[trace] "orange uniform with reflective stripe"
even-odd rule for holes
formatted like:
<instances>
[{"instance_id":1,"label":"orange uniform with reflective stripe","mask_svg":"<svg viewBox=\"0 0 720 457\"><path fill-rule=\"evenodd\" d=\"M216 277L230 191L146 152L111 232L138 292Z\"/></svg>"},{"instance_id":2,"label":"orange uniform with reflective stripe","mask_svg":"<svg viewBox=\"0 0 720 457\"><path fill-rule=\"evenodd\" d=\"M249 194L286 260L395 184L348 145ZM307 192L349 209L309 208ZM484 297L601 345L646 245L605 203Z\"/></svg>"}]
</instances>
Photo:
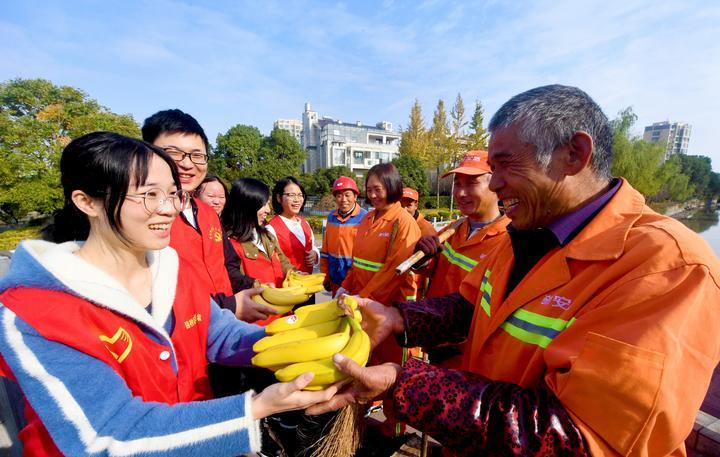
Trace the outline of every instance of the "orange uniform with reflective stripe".
<instances>
[{"instance_id":1,"label":"orange uniform with reflective stripe","mask_svg":"<svg viewBox=\"0 0 720 457\"><path fill-rule=\"evenodd\" d=\"M504 216L480 229L469 238L467 236L470 226L470 221L465 218L454 234L443 243L444 249L435 258L431 267L430 284L425 298L432 298L458 292L461 283L466 276L480 260L484 259L488 254L502 239L502 234L506 233L506 227L510 220Z\"/></svg>"},{"instance_id":2,"label":"orange uniform with reflective stripe","mask_svg":"<svg viewBox=\"0 0 720 457\"><path fill-rule=\"evenodd\" d=\"M504 238L497 248L472 271L461 285L461 294L476 305L463 367L492 379L529 387L543 380L560 400L583 433L593 455L663 456L685 454L684 440L690 432L720 355L720 339L716 321L720 311L720 264L707 243L676 220L656 214L644 204L644 198L624 180L618 192L575 238L545 255L507 297L505 290L514 259L509 236Z\"/></svg>"},{"instance_id":3,"label":"orange uniform with reflective stripe","mask_svg":"<svg viewBox=\"0 0 720 457\"><path fill-rule=\"evenodd\" d=\"M349 293L367 297L389 306L394 300L403 301L407 299L414 299L416 292L413 275L396 275L395 268L413 253L415 245L420 237L420 229L411 215L397 202L392 204L382 216L375 218L376 211L371 211L364 217L359 226L353 247L353 263L342 285ZM392 338L388 338L374 351L374 355L378 355L382 361L400 361L400 348ZM389 254L388 247L395 222L397 220L397 230Z\"/></svg>"}]
</instances>

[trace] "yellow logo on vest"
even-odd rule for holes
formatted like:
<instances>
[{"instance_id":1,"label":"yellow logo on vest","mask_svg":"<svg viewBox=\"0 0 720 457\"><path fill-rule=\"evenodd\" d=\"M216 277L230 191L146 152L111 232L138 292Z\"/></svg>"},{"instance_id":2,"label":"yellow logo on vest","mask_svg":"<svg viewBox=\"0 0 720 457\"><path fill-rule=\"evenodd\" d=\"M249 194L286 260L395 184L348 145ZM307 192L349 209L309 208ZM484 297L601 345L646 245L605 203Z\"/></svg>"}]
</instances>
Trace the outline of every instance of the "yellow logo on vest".
<instances>
[{"instance_id":1,"label":"yellow logo on vest","mask_svg":"<svg viewBox=\"0 0 720 457\"><path fill-rule=\"evenodd\" d=\"M222 231L216 227L210 227L208 235L210 240L216 242L222 242Z\"/></svg>"},{"instance_id":2,"label":"yellow logo on vest","mask_svg":"<svg viewBox=\"0 0 720 457\"><path fill-rule=\"evenodd\" d=\"M202 321L202 317L200 313L198 313L194 315L189 319L184 321L185 329L189 329L195 326L197 323Z\"/></svg>"},{"instance_id":3,"label":"yellow logo on vest","mask_svg":"<svg viewBox=\"0 0 720 457\"><path fill-rule=\"evenodd\" d=\"M117 361L121 363L127 358L132 348L132 340L129 333L123 328L119 327L113 336L109 337L105 335L99 335L99 339L103 342L108 350Z\"/></svg>"}]
</instances>

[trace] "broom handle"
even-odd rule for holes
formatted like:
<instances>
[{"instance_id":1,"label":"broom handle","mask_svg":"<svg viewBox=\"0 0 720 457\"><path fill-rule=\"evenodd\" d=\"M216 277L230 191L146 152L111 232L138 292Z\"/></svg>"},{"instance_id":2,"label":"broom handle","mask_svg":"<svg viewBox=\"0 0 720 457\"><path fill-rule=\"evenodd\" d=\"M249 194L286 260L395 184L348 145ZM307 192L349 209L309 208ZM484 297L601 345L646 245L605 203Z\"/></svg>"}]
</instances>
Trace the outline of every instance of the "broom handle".
<instances>
[{"instance_id":1,"label":"broom handle","mask_svg":"<svg viewBox=\"0 0 720 457\"><path fill-rule=\"evenodd\" d=\"M408 258L396 267L396 274L400 275L405 273L417 262L422 259L425 255L422 251L418 251ZM451 236L452 236L465 219L461 218L448 226L438 234L438 238L441 245L443 243Z\"/></svg>"}]
</instances>

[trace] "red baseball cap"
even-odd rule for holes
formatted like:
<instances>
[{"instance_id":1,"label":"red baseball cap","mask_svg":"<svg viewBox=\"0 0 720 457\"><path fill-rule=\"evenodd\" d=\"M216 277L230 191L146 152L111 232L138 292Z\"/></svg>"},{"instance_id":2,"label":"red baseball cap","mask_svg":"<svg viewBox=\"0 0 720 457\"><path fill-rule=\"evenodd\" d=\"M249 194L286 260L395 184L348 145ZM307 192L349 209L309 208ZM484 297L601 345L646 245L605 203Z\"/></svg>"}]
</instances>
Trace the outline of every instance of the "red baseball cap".
<instances>
[{"instance_id":1,"label":"red baseball cap","mask_svg":"<svg viewBox=\"0 0 720 457\"><path fill-rule=\"evenodd\" d=\"M490 173L491 169L488 163L488 152L481 150L473 150L467 152L458 166L442 175L443 178L451 174L456 173L471 175L480 175Z\"/></svg>"},{"instance_id":2,"label":"red baseball cap","mask_svg":"<svg viewBox=\"0 0 720 457\"><path fill-rule=\"evenodd\" d=\"M335 180L332 187L332 191L333 195L336 191L341 191L350 190L354 191L356 195L359 195L359 191L355 181L351 178L345 176L341 176Z\"/></svg>"},{"instance_id":3,"label":"red baseball cap","mask_svg":"<svg viewBox=\"0 0 720 457\"><path fill-rule=\"evenodd\" d=\"M407 187L406 186L403 190L402 194L402 198L407 198L411 199L415 201L419 201L419 195L417 191L411 188Z\"/></svg>"}]
</instances>

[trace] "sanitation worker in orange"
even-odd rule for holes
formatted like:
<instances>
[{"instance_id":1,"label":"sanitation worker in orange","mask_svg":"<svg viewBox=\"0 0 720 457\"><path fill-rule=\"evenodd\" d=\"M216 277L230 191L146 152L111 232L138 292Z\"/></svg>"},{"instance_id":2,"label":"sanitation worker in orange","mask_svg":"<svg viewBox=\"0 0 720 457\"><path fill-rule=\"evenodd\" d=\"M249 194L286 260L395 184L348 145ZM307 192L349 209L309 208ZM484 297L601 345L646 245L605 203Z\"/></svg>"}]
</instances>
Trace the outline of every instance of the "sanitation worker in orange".
<instances>
[{"instance_id":1,"label":"sanitation worker in orange","mask_svg":"<svg viewBox=\"0 0 720 457\"><path fill-rule=\"evenodd\" d=\"M684 439L688 436L720 356L717 316L720 311L720 263L706 242L677 221L654 212L626 179L611 177L613 131L601 108L584 92L574 87L554 85L539 87L517 95L504 104L490 121L489 162L493 171L489 188L498 195L511 222L507 237L467 275L458 293L389 307L362 299L363 320L375 343L393 335L405 346L428 346L453 336L469 335L462 370L435 367L411 359L406 365L388 364L363 368L338 354L334 357L339 367L356 379L326 404L312 409L313 413L376 397L387 398L385 414L429 433L456 455L615 455L648 456L685 455Z\"/></svg>"},{"instance_id":2,"label":"sanitation worker in orange","mask_svg":"<svg viewBox=\"0 0 720 457\"><path fill-rule=\"evenodd\" d=\"M418 209L419 205L419 193L415 189L408 187L404 187L402 192L401 205L416 221L421 231L422 236L427 236L436 235L437 232L431 222L426 219L422 213L420 213Z\"/></svg>"},{"instance_id":3,"label":"sanitation worker in orange","mask_svg":"<svg viewBox=\"0 0 720 457\"><path fill-rule=\"evenodd\" d=\"M453 234L441 244L437 236L423 236L416 246L416 250L424 251L427 257L436 256L421 269L426 271L429 278L429 285L425 297L430 298L443 296L458 291L460 285L477 263L486 257L503 239L509 219L500 213L497 201L497 195L489 189L491 170L487 160L487 151L476 150L467 152L458 166L442 176L453 176L453 197L464 218ZM427 349L431 363L455 368L459 366L463 340Z\"/></svg>"}]
</instances>

